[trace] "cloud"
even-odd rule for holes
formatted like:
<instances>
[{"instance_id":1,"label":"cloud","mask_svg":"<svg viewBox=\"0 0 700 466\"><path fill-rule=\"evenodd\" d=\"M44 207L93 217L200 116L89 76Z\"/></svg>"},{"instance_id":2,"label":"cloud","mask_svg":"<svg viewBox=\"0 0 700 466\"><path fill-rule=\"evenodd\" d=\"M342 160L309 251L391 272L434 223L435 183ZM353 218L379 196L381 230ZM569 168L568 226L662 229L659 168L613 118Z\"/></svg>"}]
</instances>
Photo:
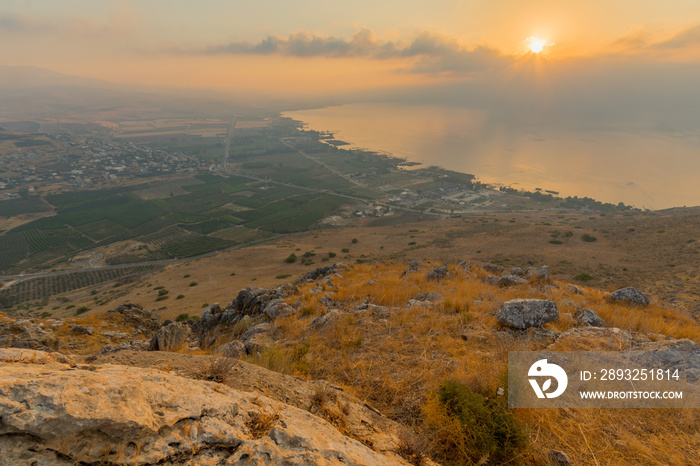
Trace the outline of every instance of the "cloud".
<instances>
[{"instance_id":1,"label":"cloud","mask_svg":"<svg viewBox=\"0 0 700 466\"><path fill-rule=\"evenodd\" d=\"M11 34L39 35L52 36L59 35L78 39L106 37L115 37L120 38L133 33L139 24L128 4L124 4L116 11L110 14L107 21L98 21L81 17L73 17L61 19L50 19L18 14L0 14L0 33Z\"/></svg>"},{"instance_id":2,"label":"cloud","mask_svg":"<svg viewBox=\"0 0 700 466\"><path fill-rule=\"evenodd\" d=\"M199 50L188 51L184 53L221 54L231 54L235 55L252 54L264 55L273 54L302 57L322 56L326 57L381 56L390 56L396 54L395 45L389 42L383 43L378 40L375 33L371 29L364 28L352 36L351 41L340 38L320 36L309 32L301 32L285 37L270 35L259 42L253 43L247 41L233 42L228 44L212 46Z\"/></svg>"},{"instance_id":3,"label":"cloud","mask_svg":"<svg viewBox=\"0 0 700 466\"><path fill-rule=\"evenodd\" d=\"M410 58L415 60L409 71L424 73L467 73L486 70L508 65L508 57L494 49L483 47L468 49L463 46L454 38L443 34L430 31L421 31L412 41L403 43L387 41L381 41L371 29L363 28L352 36L350 40L339 38L322 36L308 32L301 32L285 37L271 35L256 43L242 41L187 51L177 51L180 53L214 55L228 54L233 55L270 55L274 54L297 57L324 57L328 58L361 57L372 59Z\"/></svg>"},{"instance_id":4,"label":"cloud","mask_svg":"<svg viewBox=\"0 0 700 466\"><path fill-rule=\"evenodd\" d=\"M695 49L700 45L700 25L692 25L666 38L659 38L659 35L642 28L634 31L613 41L609 46L609 50L616 53L635 54L669 54L678 53L682 54Z\"/></svg>"},{"instance_id":5,"label":"cloud","mask_svg":"<svg viewBox=\"0 0 700 466\"><path fill-rule=\"evenodd\" d=\"M658 49L683 49L692 46L696 46L700 44L700 24L686 29L678 33L669 39L653 44L652 47Z\"/></svg>"},{"instance_id":6,"label":"cloud","mask_svg":"<svg viewBox=\"0 0 700 466\"><path fill-rule=\"evenodd\" d=\"M52 32L56 30L56 25L49 22L41 21L26 15L8 14L0 15L0 32L21 33Z\"/></svg>"}]
</instances>

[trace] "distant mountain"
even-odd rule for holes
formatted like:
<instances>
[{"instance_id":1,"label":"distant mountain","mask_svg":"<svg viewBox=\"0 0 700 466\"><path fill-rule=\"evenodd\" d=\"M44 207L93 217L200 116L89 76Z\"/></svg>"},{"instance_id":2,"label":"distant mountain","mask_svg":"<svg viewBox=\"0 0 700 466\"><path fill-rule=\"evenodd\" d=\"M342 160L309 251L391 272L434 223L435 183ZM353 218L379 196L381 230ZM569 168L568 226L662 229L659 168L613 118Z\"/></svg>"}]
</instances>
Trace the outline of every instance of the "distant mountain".
<instances>
[{"instance_id":1,"label":"distant mountain","mask_svg":"<svg viewBox=\"0 0 700 466\"><path fill-rule=\"evenodd\" d=\"M16 66L0 65L0 88L11 89L17 89L41 87L66 86L74 86L100 88L109 88L118 87L115 84L95 79L64 74L52 71L44 68L28 66Z\"/></svg>"}]
</instances>

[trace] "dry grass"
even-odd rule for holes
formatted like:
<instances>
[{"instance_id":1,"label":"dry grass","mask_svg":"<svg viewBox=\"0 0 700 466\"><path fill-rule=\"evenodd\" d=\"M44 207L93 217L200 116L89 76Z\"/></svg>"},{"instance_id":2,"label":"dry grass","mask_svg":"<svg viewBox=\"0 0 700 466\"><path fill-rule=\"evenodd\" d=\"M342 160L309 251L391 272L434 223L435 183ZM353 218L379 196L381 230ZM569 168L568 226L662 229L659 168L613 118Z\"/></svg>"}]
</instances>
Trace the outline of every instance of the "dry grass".
<instances>
[{"instance_id":1,"label":"dry grass","mask_svg":"<svg viewBox=\"0 0 700 466\"><path fill-rule=\"evenodd\" d=\"M205 380L220 383L226 383L229 376L236 362L235 359L223 356L211 356L207 362L193 369L190 373L190 377L200 380Z\"/></svg>"},{"instance_id":2,"label":"dry grass","mask_svg":"<svg viewBox=\"0 0 700 466\"><path fill-rule=\"evenodd\" d=\"M542 343L524 333L501 331L493 315L503 301L519 298L551 299L560 304L562 318L544 327L561 332L574 328L576 323L571 315L579 308L591 307L612 326L647 335L653 340L658 333L700 342L700 328L683 310L652 303L646 310L605 302L602 291L585 288L580 295L567 292L564 284L499 288L481 283L479 278L487 274L478 268L466 272L456 267L448 267L453 277L438 282L425 280L425 272L440 264L428 262L420 272L400 278L406 264L389 264L357 265L342 272L343 278L333 277L336 286L317 294L308 293L316 284L302 285L298 294L287 298L290 303L300 299L302 312L275 321L275 339L286 341L265 351L256 362L277 371L318 379L326 379L342 385L350 392L374 405L391 418L409 426L418 426L427 442L426 408L440 383L449 378L457 380L488 398L496 398L497 388L506 386L507 351L542 349ZM526 422L532 432L529 447L514 463L546 464L548 451L553 448L565 451L576 462L595 464L578 427L582 427L601 464L680 464L697 454L700 441L696 411L606 410L604 416L590 410L576 410L573 418L565 411L548 412L517 410L514 415ZM348 309L367 300L374 304L389 307L387 311L344 313L321 328L309 331L308 326L314 318L327 312L319 300L324 294ZM576 348L573 342L562 342L556 350L594 349L622 350L628 342L578 341ZM405 308L406 301L420 292L435 292L443 295L446 301L430 308ZM664 461L651 458L653 449L665 449ZM319 406L334 406L322 393L316 402ZM618 430L613 438L603 432L616 426ZM408 459L419 461L409 453L417 449L406 447ZM433 442L430 449L435 455L440 447ZM664 443L680 446L671 452ZM451 421L444 420L443 429L449 429ZM559 430L558 422L564 422L565 428ZM488 458L474 458L475 463Z\"/></svg>"},{"instance_id":3,"label":"dry grass","mask_svg":"<svg viewBox=\"0 0 700 466\"><path fill-rule=\"evenodd\" d=\"M268 414L262 410L260 410L250 414L246 424L249 430L251 436L253 440L259 439L266 435L272 428L277 420L279 420L279 411L274 411Z\"/></svg>"}]
</instances>

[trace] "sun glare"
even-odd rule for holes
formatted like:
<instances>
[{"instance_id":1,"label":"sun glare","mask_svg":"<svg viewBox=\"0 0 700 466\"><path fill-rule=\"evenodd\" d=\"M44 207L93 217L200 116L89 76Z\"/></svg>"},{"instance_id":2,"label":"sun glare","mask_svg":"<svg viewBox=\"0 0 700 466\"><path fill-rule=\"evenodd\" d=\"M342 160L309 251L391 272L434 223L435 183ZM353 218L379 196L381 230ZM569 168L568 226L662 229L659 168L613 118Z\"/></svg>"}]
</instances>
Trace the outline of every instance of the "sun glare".
<instances>
[{"instance_id":1,"label":"sun glare","mask_svg":"<svg viewBox=\"0 0 700 466\"><path fill-rule=\"evenodd\" d=\"M528 44L530 51L534 53L540 53L548 43L545 40L531 36L526 40Z\"/></svg>"}]
</instances>

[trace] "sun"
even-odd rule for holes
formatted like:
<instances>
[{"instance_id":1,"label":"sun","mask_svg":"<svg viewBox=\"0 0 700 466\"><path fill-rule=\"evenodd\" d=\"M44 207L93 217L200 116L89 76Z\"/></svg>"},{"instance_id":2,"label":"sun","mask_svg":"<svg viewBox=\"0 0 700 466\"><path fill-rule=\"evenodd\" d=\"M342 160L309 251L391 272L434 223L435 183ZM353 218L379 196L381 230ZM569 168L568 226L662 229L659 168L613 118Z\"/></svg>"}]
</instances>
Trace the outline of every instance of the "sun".
<instances>
[{"instance_id":1,"label":"sun","mask_svg":"<svg viewBox=\"0 0 700 466\"><path fill-rule=\"evenodd\" d=\"M532 36L525 40L528 44L530 51L534 53L540 53L544 48L544 47L548 45L546 40L538 38Z\"/></svg>"}]
</instances>

